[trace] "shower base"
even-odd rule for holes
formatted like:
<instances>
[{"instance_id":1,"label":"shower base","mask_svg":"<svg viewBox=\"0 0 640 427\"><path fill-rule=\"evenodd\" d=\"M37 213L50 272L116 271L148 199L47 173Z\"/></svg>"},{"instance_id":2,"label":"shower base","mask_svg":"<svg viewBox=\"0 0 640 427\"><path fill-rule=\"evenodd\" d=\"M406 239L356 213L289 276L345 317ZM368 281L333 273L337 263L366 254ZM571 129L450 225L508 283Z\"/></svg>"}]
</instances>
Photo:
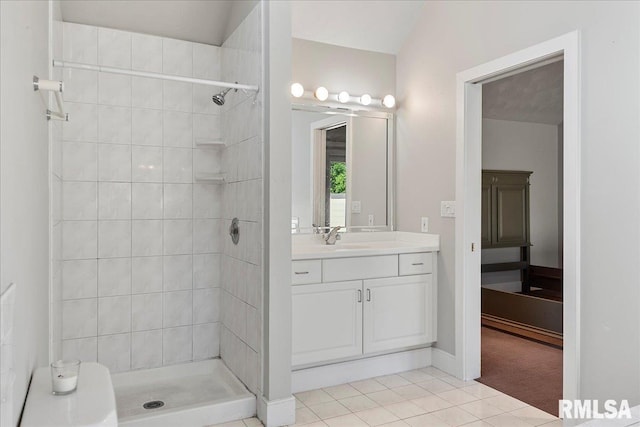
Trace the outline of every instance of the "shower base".
<instances>
[{"instance_id":1,"label":"shower base","mask_svg":"<svg viewBox=\"0 0 640 427\"><path fill-rule=\"evenodd\" d=\"M116 399L119 426L136 427L197 427L206 426L256 416L256 399L230 371L219 358L203 361L152 369L113 374L112 378Z\"/></svg>"}]
</instances>

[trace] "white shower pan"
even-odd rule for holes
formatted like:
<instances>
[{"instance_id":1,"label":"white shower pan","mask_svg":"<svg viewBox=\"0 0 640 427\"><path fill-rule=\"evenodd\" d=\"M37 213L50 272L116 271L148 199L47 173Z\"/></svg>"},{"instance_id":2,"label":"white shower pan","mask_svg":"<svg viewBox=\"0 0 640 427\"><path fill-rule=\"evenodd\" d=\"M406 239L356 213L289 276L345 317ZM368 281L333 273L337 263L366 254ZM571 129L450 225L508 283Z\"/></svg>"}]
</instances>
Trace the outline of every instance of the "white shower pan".
<instances>
[{"instance_id":1,"label":"white shower pan","mask_svg":"<svg viewBox=\"0 0 640 427\"><path fill-rule=\"evenodd\" d=\"M252 417L256 415L256 399L229 370L219 358L203 361L152 369L113 374L112 378L116 399L119 426L134 427L199 427ZM151 408L145 410L145 404Z\"/></svg>"}]
</instances>

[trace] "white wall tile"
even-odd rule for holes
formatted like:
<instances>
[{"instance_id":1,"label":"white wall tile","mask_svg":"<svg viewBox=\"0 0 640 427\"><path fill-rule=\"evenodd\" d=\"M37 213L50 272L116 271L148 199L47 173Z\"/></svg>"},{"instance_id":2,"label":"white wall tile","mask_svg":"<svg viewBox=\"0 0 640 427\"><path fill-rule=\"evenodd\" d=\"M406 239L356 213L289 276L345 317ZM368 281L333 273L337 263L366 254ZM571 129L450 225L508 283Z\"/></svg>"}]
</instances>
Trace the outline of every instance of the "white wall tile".
<instances>
[{"instance_id":1,"label":"white wall tile","mask_svg":"<svg viewBox=\"0 0 640 427\"><path fill-rule=\"evenodd\" d=\"M134 108L132 112L132 144L150 146L163 146L163 112L159 110L142 109Z\"/></svg>"},{"instance_id":2,"label":"white wall tile","mask_svg":"<svg viewBox=\"0 0 640 427\"><path fill-rule=\"evenodd\" d=\"M163 216L163 184L133 183L132 186L132 219L161 219Z\"/></svg>"},{"instance_id":3,"label":"white wall tile","mask_svg":"<svg viewBox=\"0 0 640 427\"><path fill-rule=\"evenodd\" d=\"M188 219L192 218L193 192L193 188L192 184L164 184L164 219Z\"/></svg>"},{"instance_id":4,"label":"white wall tile","mask_svg":"<svg viewBox=\"0 0 640 427\"><path fill-rule=\"evenodd\" d=\"M162 257L134 257L132 260L132 293L135 294L155 292L160 292L163 288L163 261Z\"/></svg>"},{"instance_id":5,"label":"white wall tile","mask_svg":"<svg viewBox=\"0 0 640 427\"><path fill-rule=\"evenodd\" d=\"M198 174L205 173L205 174L218 173L222 172L222 167L220 161L221 160L217 150L205 149L193 149L193 169L196 175Z\"/></svg>"},{"instance_id":6,"label":"white wall tile","mask_svg":"<svg viewBox=\"0 0 640 427\"><path fill-rule=\"evenodd\" d=\"M193 92L193 87L191 83L187 83L171 81L163 81L163 109L166 110L186 112L191 112L192 110L193 98L192 100ZM200 90L204 90L204 88L200 88Z\"/></svg>"},{"instance_id":7,"label":"white wall tile","mask_svg":"<svg viewBox=\"0 0 640 427\"><path fill-rule=\"evenodd\" d=\"M132 68L135 70L155 72L162 73L162 39L163 38L134 33L132 36Z\"/></svg>"},{"instance_id":8,"label":"white wall tile","mask_svg":"<svg viewBox=\"0 0 640 427\"><path fill-rule=\"evenodd\" d=\"M93 337L97 335L97 298L91 298L89 299L84 299L64 301L62 305L63 311L62 310L63 339L67 339Z\"/></svg>"},{"instance_id":9,"label":"white wall tile","mask_svg":"<svg viewBox=\"0 0 640 427\"><path fill-rule=\"evenodd\" d=\"M131 146L127 145L105 144L98 144L98 179L101 181L108 181L131 182Z\"/></svg>"},{"instance_id":10,"label":"white wall tile","mask_svg":"<svg viewBox=\"0 0 640 427\"><path fill-rule=\"evenodd\" d=\"M162 328L163 318L163 293L151 293L149 294L132 295L132 310L131 314L132 318L132 331L138 331L157 329Z\"/></svg>"},{"instance_id":11,"label":"white wall tile","mask_svg":"<svg viewBox=\"0 0 640 427\"><path fill-rule=\"evenodd\" d=\"M247 344L254 350L258 350L260 341L260 331L259 324L260 320L258 310L251 306L247 305L246 308L246 316L247 314L246 323L247 332L246 336L247 340Z\"/></svg>"},{"instance_id":12,"label":"white wall tile","mask_svg":"<svg viewBox=\"0 0 640 427\"><path fill-rule=\"evenodd\" d=\"M132 220L132 256L149 256L162 255L163 236L162 229L162 220Z\"/></svg>"},{"instance_id":13,"label":"white wall tile","mask_svg":"<svg viewBox=\"0 0 640 427\"><path fill-rule=\"evenodd\" d=\"M193 171L192 167L193 163L193 149L177 148L164 148L163 161L163 175L165 183L192 183L193 179Z\"/></svg>"},{"instance_id":14,"label":"white wall tile","mask_svg":"<svg viewBox=\"0 0 640 427\"><path fill-rule=\"evenodd\" d=\"M131 257L131 221L127 220L99 221L98 243L99 241L98 254L99 258Z\"/></svg>"},{"instance_id":15,"label":"white wall tile","mask_svg":"<svg viewBox=\"0 0 640 427\"><path fill-rule=\"evenodd\" d=\"M179 40L163 38L163 73L190 77L192 76L193 50L192 43Z\"/></svg>"},{"instance_id":16,"label":"white wall tile","mask_svg":"<svg viewBox=\"0 0 640 427\"><path fill-rule=\"evenodd\" d=\"M219 356L220 351L220 328L219 323L209 323L205 324L193 325L193 360L201 360Z\"/></svg>"},{"instance_id":17,"label":"white wall tile","mask_svg":"<svg viewBox=\"0 0 640 427\"><path fill-rule=\"evenodd\" d=\"M100 182L99 189L98 218L102 220L106 219L110 220L119 219L131 219L131 183L122 183Z\"/></svg>"},{"instance_id":18,"label":"white wall tile","mask_svg":"<svg viewBox=\"0 0 640 427\"><path fill-rule=\"evenodd\" d=\"M258 385L260 380L260 359L259 354L250 348L247 348L246 354L247 358L246 359L245 376L244 381L247 387L252 393L256 393L258 389Z\"/></svg>"},{"instance_id":19,"label":"white wall tile","mask_svg":"<svg viewBox=\"0 0 640 427\"><path fill-rule=\"evenodd\" d=\"M66 360L77 359L82 361L80 362L97 362L97 337L92 337L90 338L86 338L63 340L62 345L62 359Z\"/></svg>"},{"instance_id":20,"label":"white wall tile","mask_svg":"<svg viewBox=\"0 0 640 427\"><path fill-rule=\"evenodd\" d=\"M127 32L103 28L98 28L98 61L99 65L107 66L126 69L131 69L132 44L131 33Z\"/></svg>"},{"instance_id":21,"label":"white wall tile","mask_svg":"<svg viewBox=\"0 0 640 427\"><path fill-rule=\"evenodd\" d=\"M198 183L193 185L193 214L194 218L221 218L221 209L224 186L213 184L206 184Z\"/></svg>"},{"instance_id":22,"label":"white wall tile","mask_svg":"<svg viewBox=\"0 0 640 427\"><path fill-rule=\"evenodd\" d=\"M63 70L63 79L64 85L63 98L66 102L97 103L98 95L98 72L85 70L65 68Z\"/></svg>"},{"instance_id":23,"label":"white wall tile","mask_svg":"<svg viewBox=\"0 0 640 427\"><path fill-rule=\"evenodd\" d=\"M97 181L97 143L69 142L62 142L62 175L64 180L77 181Z\"/></svg>"},{"instance_id":24,"label":"white wall tile","mask_svg":"<svg viewBox=\"0 0 640 427\"><path fill-rule=\"evenodd\" d=\"M193 135L195 140L197 141L201 139L206 140L216 140L222 138L221 124L220 115L193 114Z\"/></svg>"},{"instance_id":25,"label":"white wall tile","mask_svg":"<svg viewBox=\"0 0 640 427\"><path fill-rule=\"evenodd\" d=\"M163 364L166 365L192 360L192 342L193 344L192 330L192 326L184 326L186 327L181 327L166 329L163 330Z\"/></svg>"},{"instance_id":26,"label":"white wall tile","mask_svg":"<svg viewBox=\"0 0 640 427\"><path fill-rule=\"evenodd\" d=\"M220 47L205 44L195 43L193 45L193 77L202 79L221 80L220 60L221 61Z\"/></svg>"},{"instance_id":27,"label":"white wall tile","mask_svg":"<svg viewBox=\"0 0 640 427\"><path fill-rule=\"evenodd\" d=\"M131 258L114 258L112 259L98 259L98 294L100 297L109 296L114 296L129 295L131 292Z\"/></svg>"},{"instance_id":28,"label":"white wall tile","mask_svg":"<svg viewBox=\"0 0 640 427\"><path fill-rule=\"evenodd\" d=\"M221 274L221 264L220 255L216 254L199 254L193 256L193 280L194 288L203 288L216 287L220 284Z\"/></svg>"},{"instance_id":29,"label":"white wall tile","mask_svg":"<svg viewBox=\"0 0 640 427\"><path fill-rule=\"evenodd\" d=\"M192 116L190 113L186 113L170 111L164 111L163 126L163 142L165 147L173 147L192 148Z\"/></svg>"},{"instance_id":30,"label":"white wall tile","mask_svg":"<svg viewBox=\"0 0 640 427\"><path fill-rule=\"evenodd\" d=\"M100 72L98 78L99 83L98 94L98 103L104 105L123 106L130 107L131 105L132 84L130 76L116 74L104 73Z\"/></svg>"},{"instance_id":31,"label":"white wall tile","mask_svg":"<svg viewBox=\"0 0 640 427\"><path fill-rule=\"evenodd\" d=\"M93 65L97 64L98 50L97 44L98 42L98 32L96 27L65 22L63 25L63 59L67 61L84 63Z\"/></svg>"},{"instance_id":32,"label":"white wall tile","mask_svg":"<svg viewBox=\"0 0 640 427\"><path fill-rule=\"evenodd\" d=\"M128 332L124 334L110 335L98 337L98 362L104 365L109 369L111 373L126 371L130 369L131 351L131 336Z\"/></svg>"},{"instance_id":33,"label":"white wall tile","mask_svg":"<svg viewBox=\"0 0 640 427\"><path fill-rule=\"evenodd\" d=\"M64 261L62 264L63 272L62 283L62 297L66 300L70 299L91 298L97 296L97 261L94 259L90 260L80 260Z\"/></svg>"},{"instance_id":34,"label":"white wall tile","mask_svg":"<svg viewBox=\"0 0 640 427\"><path fill-rule=\"evenodd\" d=\"M131 369L148 369L162 366L162 330L149 330L151 331L135 332L131 334Z\"/></svg>"},{"instance_id":35,"label":"white wall tile","mask_svg":"<svg viewBox=\"0 0 640 427\"><path fill-rule=\"evenodd\" d=\"M131 86L132 84L131 101L133 107L153 109L162 109L163 105L163 81L158 79L139 77L132 77Z\"/></svg>"},{"instance_id":36,"label":"white wall tile","mask_svg":"<svg viewBox=\"0 0 640 427\"><path fill-rule=\"evenodd\" d=\"M94 182L63 182L62 204L63 208L63 219L70 220L97 219L97 184Z\"/></svg>"},{"instance_id":37,"label":"white wall tile","mask_svg":"<svg viewBox=\"0 0 640 427\"><path fill-rule=\"evenodd\" d=\"M69 102L65 102L65 109L69 116L69 121L63 122L63 139L67 141L97 142L98 130L97 122L98 114L98 109L96 104L88 104Z\"/></svg>"},{"instance_id":38,"label":"white wall tile","mask_svg":"<svg viewBox=\"0 0 640 427\"><path fill-rule=\"evenodd\" d=\"M222 241L221 228L221 224L219 220L203 219L193 219L193 253L206 253L221 252L222 248L221 245Z\"/></svg>"},{"instance_id":39,"label":"white wall tile","mask_svg":"<svg viewBox=\"0 0 640 427\"><path fill-rule=\"evenodd\" d=\"M163 327L166 328L181 326L191 325L193 321L193 295L191 290L187 291L165 292L163 300Z\"/></svg>"},{"instance_id":40,"label":"white wall tile","mask_svg":"<svg viewBox=\"0 0 640 427\"><path fill-rule=\"evenodd\" d=\"M131 332L131 296L119 296L98 298L98 336L104 335Z\"/></svg>"},{"instance_id":41,"label":"white wall tile","mask_svg":"<svg viewBox=\"0 0 640 427\"><path fill-rule=\"evenodd\" d=\"M165 220L163 226L163 235L164 233L163 247L165 255L173 255L192 254L192 237L193 221L189 220Z\"/></svg>"},{"instance_id":42,"label":"white wall tile","mask_svg":"<svg viewBox=\"0 0 640 427\"><path fill-rule=\"evenodd\" d=\"M132 182L162 182L163 176L163 159L162 161L163 152L161 147L152 147L132 146Z\"/></svg>"},{"instance_id":43,"label":"white wall tile","mask_svg":"<svg viewBox=\"0 0 640 427\"><path fill-rule=\"evenodd\" d=\"M163 266L163 290L168 291L187 290L192 289L193 267L193 259L191 255L179 255L175 256L165 256Z\"/></svg>"},{"instance_id":44,"label":"white wall tile","mask_svg":"<svg viewBox=\"0 0 640 427\"><path fill-rule=\"evenodd\" d=\"M84 259L97 258L97 221L63 221L63 251L62 255L64 260Z\"/></svg>"},{"instance_id":45,"label":"white wall tile","mask_svg":"<svg viewBox=\"0 0 640 427\"><path fill-rule=\"evenodd\" d=\"M132 115L131 108L127 107L117 107L101 105L99 106L98 129L98 142L106 143L127 144L131 143L132 124L131 121Z\"/></svg>"},{"instance_id":46,"label":"white wall tile","mask_svg":"<svg viewBox=\"0 0 640 427\"><path fill-rule=\"evenodd\" d=\"M193 295L193 323L196 324L218 322L220 319L220 288L210 288L208 289L202 289L194 290Z\"/></svg>"}]
</instances>

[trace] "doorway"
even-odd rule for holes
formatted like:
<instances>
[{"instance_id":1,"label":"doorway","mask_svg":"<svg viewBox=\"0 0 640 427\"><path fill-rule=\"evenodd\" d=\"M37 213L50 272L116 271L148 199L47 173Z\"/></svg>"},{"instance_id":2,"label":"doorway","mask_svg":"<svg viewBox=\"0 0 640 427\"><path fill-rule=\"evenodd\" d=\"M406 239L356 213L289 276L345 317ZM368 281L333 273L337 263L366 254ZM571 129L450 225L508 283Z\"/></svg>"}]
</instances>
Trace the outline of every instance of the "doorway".
<instances>
[{"instance_id":1,"label":"doorway","mask_svg":"<svg viewBox=\"0 0 640 427\"><path fill-rule=\"evenodd\" d=\"M480 377L481 371L481 324L481 259L480 255L481 229L482 125L482 87L484 83L556 60L560 56L564 57L563 72L563 158L562 225L564 240L562 251L563 267L563 341L564 349L562 357L563 374L562 395L564 399L577 399L579 395L579 345L580 341L579 300L580 189L579 108L579 32L573 32L457 74L457 112L456 230L456 367L458 376L466 380Z\"/></svg>"}]
</instances>

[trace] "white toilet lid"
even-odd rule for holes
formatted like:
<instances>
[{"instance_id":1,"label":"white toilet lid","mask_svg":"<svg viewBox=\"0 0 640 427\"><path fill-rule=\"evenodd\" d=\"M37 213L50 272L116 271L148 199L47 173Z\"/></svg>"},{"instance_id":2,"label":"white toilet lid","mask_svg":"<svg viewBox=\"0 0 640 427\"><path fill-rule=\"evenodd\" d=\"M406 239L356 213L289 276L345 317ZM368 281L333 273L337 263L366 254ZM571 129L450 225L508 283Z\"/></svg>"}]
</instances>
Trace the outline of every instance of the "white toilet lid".
<instances>
[{"instance_id":1,"label":"white toilet lid","mask_svg":"<svg viewBox=\"0 0 640 427\"><path fill-rule=\"evenodd\" d=\"M106 367L97 363L89 362L81 364L77 390L69 395L57 396L52 394L50 367L39 368L34 372L21 424L22 427L40 427L44 426L57 427L117 427L117 415L114 392L109 371Z\"/></svg>"}]
</instances>

